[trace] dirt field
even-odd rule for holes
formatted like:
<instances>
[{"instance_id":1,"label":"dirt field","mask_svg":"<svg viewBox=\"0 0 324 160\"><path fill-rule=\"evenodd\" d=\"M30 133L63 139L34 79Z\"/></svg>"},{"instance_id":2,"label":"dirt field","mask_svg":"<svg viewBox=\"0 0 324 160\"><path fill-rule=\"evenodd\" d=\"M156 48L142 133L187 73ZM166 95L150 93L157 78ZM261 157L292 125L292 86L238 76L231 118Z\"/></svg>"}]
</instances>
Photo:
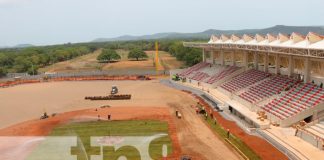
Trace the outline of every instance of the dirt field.
<instances>
[{"instance_id":1,"label":"dirt field","mask_svg":"<svg viewBox=\"0 0 324 160\"><path fill-rule=\"evenodd\" d=\"M98 63L96 59L99 54L101 53L101 50L98 50L93 53L78 57L70 60L57 63L54 64L46 67L45 68L41 68L40 67L39 72L70 72L83 71L87 71L91 70L98 69L102 68L103 64Z\"/></svg>"},{"instance_id":2,"label":"dirt field","mask_svg":"<svg viewBox=\"0 0 324 160\"><path fill-rule=\"evenodd\" d=\"M121 71L125 71L140 70L142 71L155 70L155 67L153 63L153 58L155 54L155 51L146 51L149 58L147 60L139 61L128 60L127 56L129 51L125 50L116 50L119 55L121 56L121 60L117 62L111 63L100 63L96 60L97 56L101 53L101 50L98 50L93 53L78 57L74 59L62 62L57 63L47 67L39 69L39 72L72 72L89 71L98 70ZM179 68L183 66L183 62L177 61L175 57L173 57L168 53L160 50L159 54L162 70L165 69L167 70L172 69Z\"/></svg>"},{"instance_id":3,"label":"dirt field","mask_svg":"<svg viewBox=\"0 0 324 160\"><path fill-rule=\"evenodd\" d=\"M188 96L183 95L181 92L161 85L156 79L152 81L102 81L54 82L20 85L13 87L5 88L1 88L1 92L0 96L1 102L0 110L6 112L0 112L1 121L0 122L0 128L30 119L37 118L45 111L50 114L76 110L78 109L93 108L108 104L112 106L162 106L167 107L167 103L178 102L176 101L183 102ZM84 100L84 96L102 96L110 94L111 86L113 85L118 85L120 94L132 94L132 99L125 101L96 101ZM19 108L19 112L15 109Z\"/></svg>"},{"instance_id":4,"label":"dirt field","mask_svg":"<svg viewBox=\"0 0 324 160\"><path fill-rule=\"evenodd\" d=\"M192 97L180 91L172 89L162 85L157 81L90 81L88 82L57 82L45 83L22 85L14 87L1 89L3 94L0 95L1 103L1 111L7 112L0 112L2 119L1 124L0 135L5 136L21 135L32 136L38 135L40 136L48 134L54 126L71 120L96 120L99 112L102 117L106 117L107 113L113 114L112 118L116 120L121 119L156 119L167 120L170 125L169 129L172 140L176 138L179 140L174 142L176 147L178 142L180 147L178 150L181 154L190 155L199 159L241 159L238 155L218 138L198 116L194 116L194 111L190 106L196 104L196 100ZM134 99L127 101L114 101L108 103L104 101L87 101L82 98L87 95L103 95L108 93L112 84L120 86L121 93L131 93ZM44 121L34 120L15 125L8 128L3 127L18 123L26 120L38 118L45 110L50 114L76 110L86 108L93 108L85 111L76 111L58 115L59 116ZM175 110L180 110L184 116L183 119L176 119L174 115ZM101 109L97 112L93 109L99 106L110 104L112 108Z\"/></svg>"},{"instance_id":5,"label":"dirt field","mask_svg":"<svg viewBox=\"0 0 324 160\"><path fill-rule=\"evenodd\" d=\"M160 64L165 70L176 69L180 68L184 66L184 63L180 61L176 60L176 58L171 56L168 52L163 51L159 51ZM145 52L149 55L154 55L155 53L155 51L147 51Z\"/></svg>"}]
</instances>

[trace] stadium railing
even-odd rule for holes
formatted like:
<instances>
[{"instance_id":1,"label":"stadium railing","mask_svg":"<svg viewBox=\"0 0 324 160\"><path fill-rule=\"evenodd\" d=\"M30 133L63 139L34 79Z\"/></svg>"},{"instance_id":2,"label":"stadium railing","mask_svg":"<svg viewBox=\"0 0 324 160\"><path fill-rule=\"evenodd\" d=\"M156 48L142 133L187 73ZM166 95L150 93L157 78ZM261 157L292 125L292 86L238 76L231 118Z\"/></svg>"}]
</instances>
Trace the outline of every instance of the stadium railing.
<instances>
[{"instance_id":1,"label":"stadium railing","mask_svg":"<svg viewBox=\"0 0 324 160\"><path fill-rule=\"evenodd\" d=\"M291 160L295 160L308 159L310 159L306 157L306 156L301 153L297 151L297 152L303 156L303 158L301 158L298 156L293 152L288 149L274 139L270 136L265 133L261 130L260 129L256 129L255 131L266 140L271 144L274 146L283 153ZM288 143L287 145L289 145Z\"/></svg>"}]
</instances>

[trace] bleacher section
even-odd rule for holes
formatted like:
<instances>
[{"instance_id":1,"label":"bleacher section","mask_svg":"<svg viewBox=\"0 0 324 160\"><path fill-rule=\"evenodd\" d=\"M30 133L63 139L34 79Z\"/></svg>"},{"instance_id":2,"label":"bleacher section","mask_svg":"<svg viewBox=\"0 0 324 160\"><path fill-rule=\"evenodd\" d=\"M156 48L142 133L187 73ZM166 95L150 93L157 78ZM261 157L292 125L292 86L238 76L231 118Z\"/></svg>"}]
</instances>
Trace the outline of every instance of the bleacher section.
<instances>
[{"instance_id":1,"label":"bleacher section","mask_svg":"<svg viewBox=\"0 0 324 160\"><path fill-rule=\"evenodd\" d=\"M198 70L201 72L203 72L209 75L213 75L221 71L225 68L227 67L216 66L214 65L210 65L212 66L206 67L205 68Z\"/></svg>"},{"instance_id":2,"label":"bleacher section","mask_svg":"<svg viewBox=\"0 0 324 160\"><path fill-rule=\"evenodd\" d=\"M230 81L222 85L221 87L230 92L234 92L244 88L255 83L264 79L270 76L272 74L267 73L252 69L252 70L247 71L238 76L235 77Z\"/></svg>"},{"instance_id":3,"label":"bleacher section","mask_svg":"<svg viewBox=\"0 0 324 160\"><path fill-rule=\"evenodd\" d=\"M281 98L277 99L275 99L271 102L263 107L262 108L267 112L283 120L296 115L301 112L309 108L311 108L317 105L322 102L323 102L324 98L324 90L313 84L309 83L305 84L301 84L295 88L284 94Z\"/></svg>"},{"instance_id":4,"label":"bleacher section","mask_svg":"<svg viewBox=\"0 0 324 160\"><path fill-rule=\"evenodd\" d=\"M181 72L179 75L183 77L189 76L191 74L195 71L197 71L211 64L203 62L202 62L200 63L199 63Z\"/></svg>"},{"instance_id":5,"label":"bleacher section","mask_svg":"<svg viewBox=\"0 0 324 160\"><path fill-rule=\"evenodd\" d=\"M247 101L251 103L254 103L259 102L259 101L272 96L276 94L278 94L285 89L289 87L289 88L298 83L298 81L291 79L286 76L276 76L268 80L267 80L259 84L248 89L249 90L239 95L242 98Z\"/></svg>"},{"instance_id":6,"label":"bleacher section","mask_svg":"<svg viewBox=\"0 0 324 160\"><path fill-rule=\"evenodd\" d=\"M207 79L206 83L211 84L212 84L220 80L229 75L233 73L239 69L241 68L235 66L231 66L224 69L224 70L220 72L215 74L209 78Z\"/></svg>"},{"instance_id":7,"label":"bleacher section","mask_svg":"<svg viewBox=\"0 0 324 160\"><path fill-rule=\"evenodd\" d=\"M197 72L189 79L198 80L196 81L201 81L209 77L210 77L207 73L201 72Z\"/></svg>"}]
</instances>

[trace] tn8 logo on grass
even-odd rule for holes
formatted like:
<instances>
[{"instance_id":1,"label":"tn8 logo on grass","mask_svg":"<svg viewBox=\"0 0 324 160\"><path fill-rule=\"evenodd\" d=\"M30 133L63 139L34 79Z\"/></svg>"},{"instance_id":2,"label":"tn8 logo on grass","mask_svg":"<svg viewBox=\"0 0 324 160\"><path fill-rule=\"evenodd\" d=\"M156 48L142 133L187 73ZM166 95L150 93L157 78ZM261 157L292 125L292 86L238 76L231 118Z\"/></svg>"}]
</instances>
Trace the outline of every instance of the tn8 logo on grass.
<instances>
[{"instance_id":1,"label":"tn8 logo on grass","mask_svg":"<svg viewBox=\"0 0 324 160\"><path fill-rule=\"evenodd\" d=\"M108 136L100 137L78 138L76 147L71 147L71 154L76 156L77 160L136 160L159 159L164 158L171 154L172 151L171 146L171 141L167 134L157 134L152 136Z\"/></svg>"}]
</instances>

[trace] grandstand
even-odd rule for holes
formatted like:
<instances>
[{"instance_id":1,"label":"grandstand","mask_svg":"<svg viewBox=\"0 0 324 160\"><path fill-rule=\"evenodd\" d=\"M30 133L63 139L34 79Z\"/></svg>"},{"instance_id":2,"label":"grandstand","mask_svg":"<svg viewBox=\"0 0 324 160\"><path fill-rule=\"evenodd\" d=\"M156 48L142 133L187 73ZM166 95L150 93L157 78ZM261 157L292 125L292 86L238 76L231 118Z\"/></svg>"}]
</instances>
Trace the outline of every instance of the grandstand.
<instances>
[{"instance_id":1,"label":"grandstand","mask_svg":"<svg viewBox=\"0 0 324 160\"><path fill-rule=\"evenodd\" d=\"M249 70L244 73L240 74L239 76L235 77L230 81L221 86L221 87L230 92L234 92L244 88L255 83L264 79L270 76L270 74L267 74L267 73L252 69L253 70Z\"/></svg>"},{"instance_id":2,"label":"grandstand","mask_svg":"<svg viewBox=\"0 0 324 160\"><path fill-rule=\"evenodd\" d=\"M231 74L239 69L239 67L234 66L230 66L219 72L210 77L210 78L205 82L209 84L213 84L218 81Z\"/></svg>"},{"instance_id":3,"label":"grandstand","mask_svg":"<svg viewBox=\"0 0 324 160\"><path fill-rule=\"evenodd\" d=\"M324 114L324 91L323 87L324 79L324 73L321 71L324 60L324 36L311 32L305 36L297 33L293 33L289 35L282 34L274 35L270 34L264 35L256 34L255 36L247 35L240 36L236 35L229 36L225 35L216 36L212 35L208 43L183 42L185 47L202 48L202 53L203 61L198 64L180 72L180 76L185 80L183 84L200 88L204 91L215 93L220 93L226 97L223 106L223 110L245 121L244 123L257 128L267 123L269 128L271 124L281 127L289 127L299 125L300 122L312 123L318 116ZM304 129L303 132L311 133L320 139L317 144L323 150L324 121ZM260 117L259 112L265 113L265 115ZM208 72L204 72L207 68ZM169 72L173 74L177 72Z\"/></svg>"},{"instance_id":4,"label":"grandstand","mask_svg":"<svg viewBox=\"0 0 324 160\"><path fill-rule=\"evenodd\" d=\"M291 79L285 76L274 76L274 77L261 83L258 85L252 87L247 91L239 95L242 98L251 103L256 103L264 99L280 93L281 91L285 90L299 82L297 80Z\"/></svg>"},{"instance_id":5,"label":"grandstand","mask_svg":"<svg viewBox=\"0 0 324 160\"><path fill-rule=\"evenodd\" d=\"M202 62L203 63L199 63L185 70L178 75L182 76L187 77L194 72L199 70L209 65L208 63Z\"/></svg>"}]
</instances>

